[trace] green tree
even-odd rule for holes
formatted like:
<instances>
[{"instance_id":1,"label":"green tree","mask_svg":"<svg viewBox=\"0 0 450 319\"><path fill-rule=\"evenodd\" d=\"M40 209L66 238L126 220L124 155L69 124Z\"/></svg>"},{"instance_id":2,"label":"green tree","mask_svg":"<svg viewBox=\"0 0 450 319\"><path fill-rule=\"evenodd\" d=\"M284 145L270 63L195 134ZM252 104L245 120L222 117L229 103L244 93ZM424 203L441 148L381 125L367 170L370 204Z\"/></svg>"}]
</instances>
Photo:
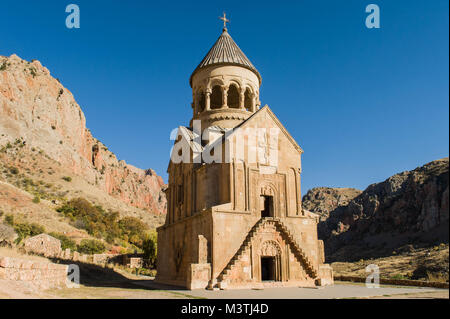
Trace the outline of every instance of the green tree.
<instances>
[{"instance_id":1,"label":"green tree","mask_svg":"<svg viewBox=\"0 0 450 319\"><path fill-rule=\"evenodd\" d=\"M122 238L126 239L126 240L140 248L142 248L148 229L147 225L137 218L133 217L123 217L119 222L119 226L121 233Z\"/></svg>"},{"instance_id":2,"label":"green tree","mask_svg":"<svg viewBox=\"0 0 450 319\"><path fill-rule=\"evenodd\" d=\"M145 239L143 242L143 246L142 248L144 252L144 258L149 260L150 266L152 268L154 268L156 264L157 252L157 233L154 231L150 232L152 233L147 234Z\"/></svg>"}]
</instances>

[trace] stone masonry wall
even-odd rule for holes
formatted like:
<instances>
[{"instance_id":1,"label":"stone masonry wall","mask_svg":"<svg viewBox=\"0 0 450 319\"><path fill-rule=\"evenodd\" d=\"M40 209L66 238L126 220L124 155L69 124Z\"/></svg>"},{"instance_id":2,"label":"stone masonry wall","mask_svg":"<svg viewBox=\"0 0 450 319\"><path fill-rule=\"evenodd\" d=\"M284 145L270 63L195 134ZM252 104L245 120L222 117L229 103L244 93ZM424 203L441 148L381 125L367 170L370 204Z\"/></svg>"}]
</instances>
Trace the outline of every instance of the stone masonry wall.
<instances>
[{"instance_id":1,"label":"stone masonry wall","mask_svg":"<svg viewBox=\"0 0 450 319\"><path fill-rule=\"evenodd\" d=\"M24 247L26 251L47 257L58 257L61 253L61 241L49 235L45 234L39 234L39 235L28 238L24 242Z\"/></svg>"},{"instance_id":2,"label":"stone masonry wall","mask_svg":"<svg viewBox=\"0 0 450 319\"><path fill-rule=\"evenodd\" d=\"M40 289L46 289L58 287L61 287L66 284L68 266L50 263L40 262L8 257L0 257L0 279L19 281L25 282L34 287Z\"/></svg>"}]
</instances>

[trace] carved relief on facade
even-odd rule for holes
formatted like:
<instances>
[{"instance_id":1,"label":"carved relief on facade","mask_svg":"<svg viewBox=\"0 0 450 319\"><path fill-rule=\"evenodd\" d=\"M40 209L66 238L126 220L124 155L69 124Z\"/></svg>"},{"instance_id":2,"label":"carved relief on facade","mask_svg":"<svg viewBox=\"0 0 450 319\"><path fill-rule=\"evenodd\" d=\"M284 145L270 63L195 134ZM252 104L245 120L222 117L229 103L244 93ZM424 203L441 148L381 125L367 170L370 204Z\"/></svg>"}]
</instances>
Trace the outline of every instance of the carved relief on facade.
<instances>
[{"instance_id":1,"label":"carved relief on facade","mask_svg":"<svg viewBox=\"0 0 450 319\"><path fill-rule=\"evenodd\" d=\"M275 192L273 188L274 187L269 185L265 185L261 187L261 189L260 194L262 195L271 196L275 196Z\"/></svg>"},{"instance_id":2,"label":"carved relief on facade","mask_svg":"<svg viewBox=\"0 0 450 319\"><path fill-rule=\"evenodd\" d=\"M268 240L263 243L261 249L261 256L273 256L273 257L282 255L281 254L281 249L279 245L276 241L272 240Z\"/></svg>"}]
</instances>

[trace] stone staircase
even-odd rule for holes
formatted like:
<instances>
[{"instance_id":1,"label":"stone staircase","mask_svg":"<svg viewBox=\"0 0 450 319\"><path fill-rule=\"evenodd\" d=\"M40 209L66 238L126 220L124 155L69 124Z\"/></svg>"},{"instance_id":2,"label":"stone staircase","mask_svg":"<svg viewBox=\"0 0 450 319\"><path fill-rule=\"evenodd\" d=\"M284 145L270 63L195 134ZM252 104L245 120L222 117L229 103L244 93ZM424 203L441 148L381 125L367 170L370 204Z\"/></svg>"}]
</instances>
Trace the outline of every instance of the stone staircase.
<instances>
[{"instance_id":1,"label":"stone staircase","mask_svg":"<svg viewBox=\"0 0 450 319\"><path fill-rule=\"evenodd\" d=\"M308 275L314 280L318 275L318 270L316 270L314 266L306 254L300 246L295 240L293 236L289 230L280 220L275 218L274 219L276 227L280 230L281 234L285 236L285 239L292 249L295 255L305 268Z\"/></svg>"},{"instance_id":2,"label":"stone staircase","mask_svg":"<svg viewBox=\"0 0 450 319\"><path fill-rule=\"evenodd\" d=\"M252 228L249 232L238 250L226 266L222 271L217 278L217 287L221 288L221 283L225 282L227 278L230 273L243 254L250 246L252 238L257 234L261 227L268 223L274 224L277 229L282 235L284 239L291 247L293 252L297 259L301 262L305 269L308 275L313 279L317 278L318 272L314 266L300 246L298 245L293 236L287 227L282 223L280 219L272 217L264 217L259 220Z\"/></svg>"}]
</instances>

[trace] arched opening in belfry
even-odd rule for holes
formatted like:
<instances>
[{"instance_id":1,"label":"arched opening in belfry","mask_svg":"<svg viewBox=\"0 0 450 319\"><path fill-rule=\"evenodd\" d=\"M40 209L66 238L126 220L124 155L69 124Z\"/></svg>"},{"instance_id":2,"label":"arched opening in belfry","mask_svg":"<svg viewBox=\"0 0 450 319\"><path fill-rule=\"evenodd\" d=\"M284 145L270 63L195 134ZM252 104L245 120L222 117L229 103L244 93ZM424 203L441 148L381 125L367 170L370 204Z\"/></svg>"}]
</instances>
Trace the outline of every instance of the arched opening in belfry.
<instances>
[{"instance_id":1,"label":"arched opening in belfry","mask_svg":"<svg viewBox=\"0 0 450 319\"><path fill-rule=\"evenodd\" d=\"M252 111L252 99L251 94L252 96L251 90L248 88L246 88L244 98L244 106L247 111Z\"/></svg>"},{"instance_id":2,"label":"arched opening in belfry","mask_svg":"<svg viewBox=\"0 0 450 319\"><path fill-rule=\"evenodd\" d=\"M237 86L233 84L231 84L228 90L228 92L227 103L229 108L239 108L239 94Z\"/></svg>"},{"instance_id":3,"label":"arched opening in belfry","mask_svg":"<svg viewBox=\"0 0 450 319\"><path fill-rule=\"evenodd\" d=\"M217 85L212 88L211 101L210 99L211 109L218 109L222 107L223 100L222 95L222 91L220 86L218 85Z\"/></svg>"},{"instance_id":4,"label":"arched opening in belfry","mask_svg":"<svg viewBox=\"0 0 450 319\"><path fill-rule=\"evenodd\" d=\"M205 93L203 92L200 93L198 108L198 112L203 112L205 109L206 102Z\"/></svg>"}]
</instances>

